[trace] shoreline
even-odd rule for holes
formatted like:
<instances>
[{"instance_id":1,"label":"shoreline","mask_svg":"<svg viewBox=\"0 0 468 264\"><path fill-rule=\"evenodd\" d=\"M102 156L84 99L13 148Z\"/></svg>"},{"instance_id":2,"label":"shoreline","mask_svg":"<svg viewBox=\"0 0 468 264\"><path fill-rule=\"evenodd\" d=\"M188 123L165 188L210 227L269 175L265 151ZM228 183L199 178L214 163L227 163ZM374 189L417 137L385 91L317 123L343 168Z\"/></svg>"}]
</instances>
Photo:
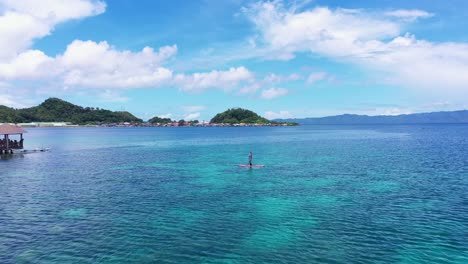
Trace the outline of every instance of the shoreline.
<instances>
[{"instance_id":1,"label":"shoreline","mask_svg":"<svg viewBox=\"0 0 468 264\"><path fill-rule=\"evenodd\" d=\"M57 126L49 125L27 126L17 125L25 129L32 128L154 128L190 128L188 127L196 128L219 127L286 127L301 126L299 125L278 124L258 125L232 125L213 124L209 125L186 125L182 126L164 125L69 125Z\"/></svg>"},{"instance_id":2,"label":"shoreline","mask_svg":"<svg viewBox=\"0 0 468 264\"><path fill-rule=\"evenodd\" d=\"M276 127L297 126L300 124L296 123L292 123L284 122L259 124L257 123L238 123L234 124L224 123L194 123L186 122L182 124L177 122L167 123L134 123L126 122L120 123L98 124L90 124L82 125L72 124L68 122L33 122L29 123L19 123L13 124L23 128L42 128L40 127L49 128L72 128L95 127Z\"/></svg>"}]
</instances>

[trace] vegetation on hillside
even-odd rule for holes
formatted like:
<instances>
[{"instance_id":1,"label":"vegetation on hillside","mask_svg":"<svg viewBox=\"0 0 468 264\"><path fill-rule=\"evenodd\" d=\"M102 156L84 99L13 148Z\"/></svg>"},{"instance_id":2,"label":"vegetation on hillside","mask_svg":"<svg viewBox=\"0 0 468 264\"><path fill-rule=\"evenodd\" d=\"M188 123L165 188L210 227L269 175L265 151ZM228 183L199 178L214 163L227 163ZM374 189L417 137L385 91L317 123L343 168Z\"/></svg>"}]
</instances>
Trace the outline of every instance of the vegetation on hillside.
<instances>
[{"instance_id":1,"label":"vegetation on hillside","mask_svg":"<svg viewBox=\"0 0 468 264\"><path fill-rule=\"evenodd\" d=\"M158 116L154 117L148 120L149 123L154 124L158 123L161 124L167 124L172 122L173 121L169 118L165 118L157 117Z\"/></svg>"},{"instance_id":2,"label":"vegetation on hillside","mask_svg":"<svg viewBox=\"0 0 468 264\"><path fill-rule=\"evenodd\" d=\"M0 106L0 122L18 123L35 122L70 122L74 124L94 124L109 123L132 122L141 122L143 121L130 113L125 111L113 111L96 108L84 107L78 106L57 98L49 98L41 104L35 107L20 109L15 109L3 106Z\"/></svg>"},{"instance_id":3,"label":"vegetation on hillside","mask_svg":"<svg viewBox=\"0 0 468 264\"><path fill-rule=\"evenodd\" d=\"M213 123L237 124L241 123L258 124L264 124L271 123L269 120L260 116L254 112L246 109L238 108L232 108L218 114L212 118L210 122Z\"/></svg>"}]
</instances>

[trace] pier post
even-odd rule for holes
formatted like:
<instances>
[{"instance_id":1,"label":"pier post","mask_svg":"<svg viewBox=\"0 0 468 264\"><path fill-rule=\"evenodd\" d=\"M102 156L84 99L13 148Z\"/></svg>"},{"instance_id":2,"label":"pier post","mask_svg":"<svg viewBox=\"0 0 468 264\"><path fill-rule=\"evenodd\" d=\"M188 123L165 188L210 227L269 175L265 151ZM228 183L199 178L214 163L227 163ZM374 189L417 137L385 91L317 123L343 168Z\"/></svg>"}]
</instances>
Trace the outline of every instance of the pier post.
<instances>
[{"instance_id":1,"label":"pier post","mask_svg":"<svg viewBox=\"0 0 468 264\"><path fill-rule=\"evenodd\" d=\"M9 139L8 134L5 135L6 145L6 153L8 153L9 147Z\"/></svg>"}]
</instances>

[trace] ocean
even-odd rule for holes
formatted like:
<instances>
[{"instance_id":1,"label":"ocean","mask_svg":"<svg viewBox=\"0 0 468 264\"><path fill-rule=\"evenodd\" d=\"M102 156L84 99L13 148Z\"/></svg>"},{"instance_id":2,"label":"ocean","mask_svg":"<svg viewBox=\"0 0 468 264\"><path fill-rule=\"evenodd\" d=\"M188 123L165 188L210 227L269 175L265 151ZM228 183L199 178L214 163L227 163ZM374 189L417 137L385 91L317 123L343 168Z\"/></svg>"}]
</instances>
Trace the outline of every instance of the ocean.
<instances>
[{"instance_id":1,"label":"ocean","mask_svg":"<svg viewBox=\"0 0 468 264\"><path fill-rule=\"evenodd\" d=\"M50 152L33 153L0 160L0 263L468 263L468 125L443 125L369 126L345 126L161 128L29 128L24 143L27 149L50 147ZM248 162L248 152L253 151L253 163L266 166L252 169L237 167Z\"/></svg>"}]
</instances>

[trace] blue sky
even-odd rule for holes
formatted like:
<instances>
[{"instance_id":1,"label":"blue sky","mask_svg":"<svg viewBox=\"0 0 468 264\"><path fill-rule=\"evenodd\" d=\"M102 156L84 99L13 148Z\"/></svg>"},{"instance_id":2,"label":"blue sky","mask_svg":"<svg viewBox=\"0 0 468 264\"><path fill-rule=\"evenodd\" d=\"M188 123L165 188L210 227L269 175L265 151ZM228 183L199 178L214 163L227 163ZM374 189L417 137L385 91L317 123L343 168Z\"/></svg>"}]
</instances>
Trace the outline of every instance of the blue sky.
<instances>
[{"instance_id":1,"label":"blue sky","mask_svg":"<svg viewBox=\"0 0 468 264\"><path fill-rule=\"evenodd\" d=\"M377 115L464 109L468 108L468 36L465 32L468 27L468 3L464 1L415 0L347 1L341 0L283 1L203 0L197 1L61 0L0 0L0 104L16 107L34 106L49 97L58 97L80 105L130 111L142 119L160 116L181 119L209 120L213 115L230 107L241 107L251 109L268 118L293 117L311 117L350 113Z\"/></svg>"}]
</instances>

